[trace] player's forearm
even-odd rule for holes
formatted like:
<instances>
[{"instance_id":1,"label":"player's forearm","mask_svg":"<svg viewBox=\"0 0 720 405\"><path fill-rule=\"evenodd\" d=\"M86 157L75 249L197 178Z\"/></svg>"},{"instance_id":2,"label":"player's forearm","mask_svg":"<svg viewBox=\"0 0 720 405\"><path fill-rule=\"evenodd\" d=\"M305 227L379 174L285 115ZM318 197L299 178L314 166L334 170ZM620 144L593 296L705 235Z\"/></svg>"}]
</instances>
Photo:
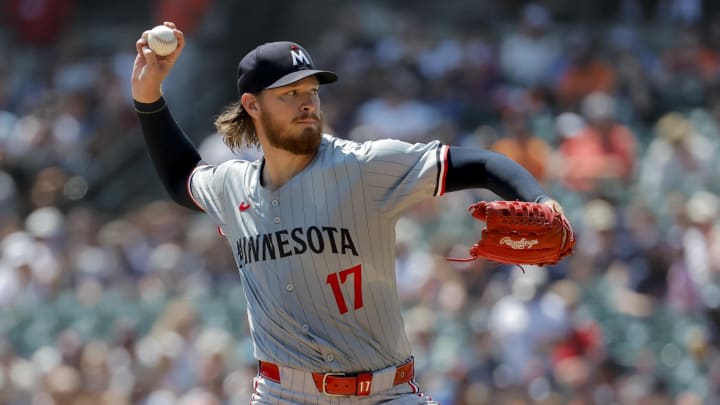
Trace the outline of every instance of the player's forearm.
<instances>
[{"instance_id":1,"label":"player's forearm","mask_svg":"<svg viewBox=\"0 0 720 405\"><path fill-rule=\"evenodd\" d=\"M542 188L531 174L521 166L512 160L501 154L487 150L461 147L450 147L448 158L448 172L446 178L446 191L455 191L472 188L487 188L506 200L537 201L541 202L547 199Z\"/></svg>"},{"instance_id":2,"label":"player's forearm","mask_svg":"<svg viewBox=\"0 0 720 405\"><path fill-rule=\"evenodd\" d=\"M194 168L200 160L200 156L192 143L176 123L168 109L164 99L160 99L152 103L142 103L135 100L135 107L139 117L143 134L151 159L162 182L172 199L179 204L192 209L199 210L190 197L187 190L186 183L189 176Z\"/></svg>"}]
</instances>

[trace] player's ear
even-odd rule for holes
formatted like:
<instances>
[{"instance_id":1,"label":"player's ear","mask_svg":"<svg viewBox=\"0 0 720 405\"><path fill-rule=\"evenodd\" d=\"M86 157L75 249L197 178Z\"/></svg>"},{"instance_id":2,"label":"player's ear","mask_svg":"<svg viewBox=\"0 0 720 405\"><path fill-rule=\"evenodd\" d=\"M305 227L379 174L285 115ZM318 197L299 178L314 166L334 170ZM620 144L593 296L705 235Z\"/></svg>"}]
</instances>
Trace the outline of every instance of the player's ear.
<instances>
[{"instance_id":1,"label":"player's ear","mask_svg":"<svg viewBox=\"0 0 720 405\"><path fill-rule=\"evenodd\" d=\"M240 101L245 111L247 111L250 116L256 117L260 110L259 104L256 95L249 93L244 93L241 97Z\"/></svg>"}]
</instances>

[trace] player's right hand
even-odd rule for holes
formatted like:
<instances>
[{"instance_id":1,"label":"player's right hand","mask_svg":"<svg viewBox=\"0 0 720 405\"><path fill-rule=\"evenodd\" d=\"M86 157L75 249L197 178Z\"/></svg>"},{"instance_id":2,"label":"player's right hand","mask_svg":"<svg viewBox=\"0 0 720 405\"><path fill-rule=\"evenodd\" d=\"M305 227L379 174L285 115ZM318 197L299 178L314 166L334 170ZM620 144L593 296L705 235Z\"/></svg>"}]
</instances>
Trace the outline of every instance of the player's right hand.
<instances>
[{"instance_id":1,"label":"player's right hand","mask_svg":"<svg viewBox=\"0 0 720 405\"><path fill-rule=\"evenodd\" d=\"M172 68L180 55L185 45L183 32L177 29L174 23L170 22L164 22L164 25L172 29L178 40L178 45L175 51L166 56L158 56L149 48L147 39L149 30L144 31L141 36L136 42L136 47L137 55L133 67L131 83L133 99L139 102L150 103L158 100L162 95L161 88L161 84Z\"/></svg>"}]
</instances>

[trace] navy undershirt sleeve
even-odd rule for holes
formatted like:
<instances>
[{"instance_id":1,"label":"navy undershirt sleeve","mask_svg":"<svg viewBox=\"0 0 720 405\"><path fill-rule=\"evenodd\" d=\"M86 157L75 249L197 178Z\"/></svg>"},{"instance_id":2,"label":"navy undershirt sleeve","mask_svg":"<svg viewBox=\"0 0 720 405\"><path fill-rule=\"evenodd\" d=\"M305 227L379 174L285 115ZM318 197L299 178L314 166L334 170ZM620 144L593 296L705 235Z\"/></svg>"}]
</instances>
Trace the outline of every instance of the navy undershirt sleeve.
<instances>
[{"instance_id":1,"label":"navy undershirt sleeve","mask_svg":"<svg viewBox=\"0 0 720 405\"><path fill-rule=\"evenodd\" d=\"M188 192L186 184L189 177L201 158L195 147L173 118L163 97L155 102L147 103L134 102L148 151L157 173L160 179L171 198L179 204L191 209L200 211L199 207L193 202Z\"/></svg>"},{"instance_id":2,"label":"navy undershirt sleeve","mask_svg":"<svg viewBox=\"0 0 720 405\"><path fill-rule=\"evenodd\" d=\"M519 164L502 154L482 149L450 146L448 157L448 171L446 177L446 191L450 192L472 188L485 188L497 194L505 200L514 200L542 202L549 199L544 193L543 189L533 176Z\"/></svg>"}]
</instances>

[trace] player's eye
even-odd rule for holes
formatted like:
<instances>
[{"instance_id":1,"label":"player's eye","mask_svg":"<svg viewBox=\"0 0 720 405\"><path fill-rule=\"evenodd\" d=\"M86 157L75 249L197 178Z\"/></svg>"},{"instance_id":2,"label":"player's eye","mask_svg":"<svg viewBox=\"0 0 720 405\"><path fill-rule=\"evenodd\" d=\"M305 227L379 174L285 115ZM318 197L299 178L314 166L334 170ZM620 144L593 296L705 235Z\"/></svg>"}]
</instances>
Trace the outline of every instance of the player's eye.
<instances>
[{"instance_id":1,"label":"player's eye","mask_svg":"<svg viewBox=\"0 0 720 405\"><path fill-rule=\"evenodd\" d=\"M315 95L319 94L319 88L315 88L311 89L311 94Z\"/></svg>"},{"instance_id":2,"label":"player's eye","mask_svg":"<svg viewBox=\"0 0 720 405\"><path fill-rule=\"evenodd\" d=\"M294 96L298 93L297 92L296 90L291 90L286 93L286 94L290 96Z\"/></svg>"}]
</instances>

